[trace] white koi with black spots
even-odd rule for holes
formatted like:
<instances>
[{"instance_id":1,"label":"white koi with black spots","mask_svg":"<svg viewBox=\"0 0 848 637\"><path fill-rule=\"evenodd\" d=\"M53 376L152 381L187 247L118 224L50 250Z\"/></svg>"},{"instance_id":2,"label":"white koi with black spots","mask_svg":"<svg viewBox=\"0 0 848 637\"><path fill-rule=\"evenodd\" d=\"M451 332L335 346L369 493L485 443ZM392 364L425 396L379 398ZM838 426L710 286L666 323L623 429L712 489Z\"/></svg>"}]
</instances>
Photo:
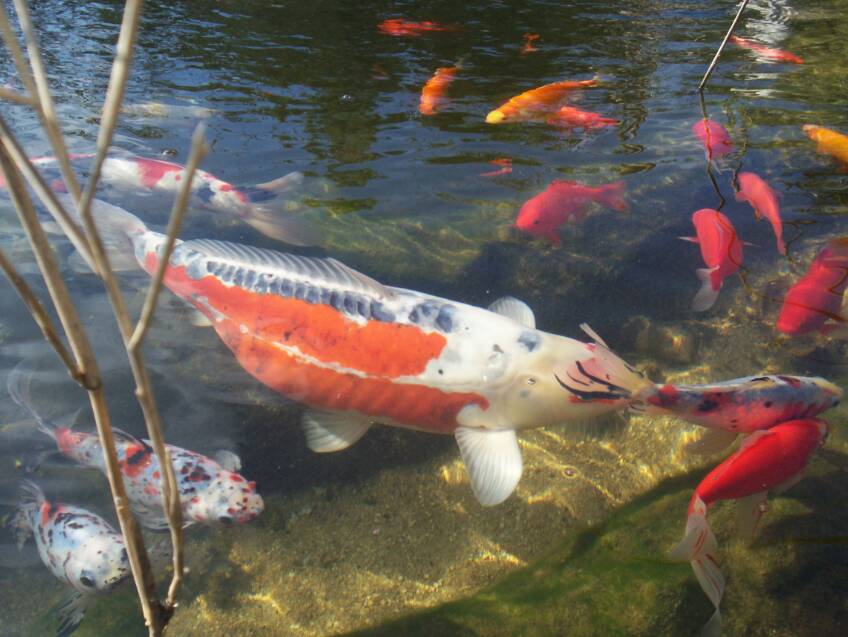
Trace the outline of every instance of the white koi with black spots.
<instances>
[{"instance_id":1,"label":"white koi with black spots","mask_svg":"<svg viewBox=\"0 0 848 637\"><path fill-rule=\"evenodd\" d=\"M174 467L181 504L184 524L241 523L252 521L264 510L264 502L256 490L256 484L208 457L173 445L166 445ZM114 428L116 449L130 505L142 525L153 530L167 529L167 521L162 504L160 464L148 441L140 439ZM28 411L37 422L39 430L52 438L61 453L83 466L97 469L106 474L103 450L97 435L73 430L69 427L57 425L41 417L35 409L29 395L28 379L18 366L10 372L7 383L9 393L15 402Z\"/></svg>"},{"instance_id":2,"label":"white koi with black spots","mask_svg":"<svg viewBox=\"0 0 848 637\"><path fill-rule=\"evenodd\" d=\"M60 610L61 624L58 635L63 636L72 633L82 620L85 610L93 595L110 592L131 575L130 567L123 537L103 518L83 508L48 500L38 486L34 482L26 481L22 485L19 507L11 522L19 548L32 534L42 561L59 580L73 588L76 593L68 599Z\"/></svg>"}]
</instances>

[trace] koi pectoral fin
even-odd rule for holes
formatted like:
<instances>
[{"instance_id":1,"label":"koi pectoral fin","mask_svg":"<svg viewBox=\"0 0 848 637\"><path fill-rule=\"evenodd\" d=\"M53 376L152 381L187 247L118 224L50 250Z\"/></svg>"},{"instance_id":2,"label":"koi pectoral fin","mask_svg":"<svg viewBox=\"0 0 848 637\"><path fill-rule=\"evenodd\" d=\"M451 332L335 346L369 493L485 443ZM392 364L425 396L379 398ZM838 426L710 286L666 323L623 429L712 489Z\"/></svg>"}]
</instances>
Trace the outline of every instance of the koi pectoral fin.
<instances>
[{"instance_id":1,"label":"koi pectoral fin","mask_svg":"<svg viewBox=\"0 0 848 637\"><path fill-rule=\"evenodd\" d=\"M86 595L75 591L60 602L56 609L60 622L56 637L66 637L74 632L82 621L87 610L93 599L91 595Z\"/></svg>"},{"instance_id":2,"label":"koi pectoral fin","mask_svg":"<svg viewBox=\"0 0 848 637\"><path fill-rule=\"evenodd\" d=\"M503 502L514 490L521 476L523 469L522 457L515 432L511 430L491 430L460 427L455 433L461 456L468 472L472 489L479 502L485 506L492 506Z\"/></svg>"},{"instance_id":3,"label":"koi pectoral fin","mask_svg":"<svg viewBox=\"0 0 848 637\"><path fill-rule=\"evenodd\" d=\"M761 491L738 500L737 509L737 530L741 540L746 543L750 543L752 541L758 525L761 518L766 509L767 499L767 491Z\"/></svg>"},{"instance_id":4,"label":"koi pectoral fin","mask_svg":"<svg viewBox=\"0 0 848 637\"><path fill-rule=\"evenodd\" d=\"M685 445L684 450L687 454L706 456L716 454L722 451L735 442L738 435L737 433L721 429L709 429L699 438Z\"/></svg>"},{"instance_id":5,"label":"koi pectoral fin","mask_svg":"<svg viewBox=\"0 0 848 637\"><path fill-rule=\"evenodd\" d=\"M339 451L347 448L359 440L371 426L372 422L370 418L361 415L348 412L337 412L314 410L307 410L303 415L302 425L305 433L307 444L312 451L322 453Z\"/></svg>"}]
</instances>

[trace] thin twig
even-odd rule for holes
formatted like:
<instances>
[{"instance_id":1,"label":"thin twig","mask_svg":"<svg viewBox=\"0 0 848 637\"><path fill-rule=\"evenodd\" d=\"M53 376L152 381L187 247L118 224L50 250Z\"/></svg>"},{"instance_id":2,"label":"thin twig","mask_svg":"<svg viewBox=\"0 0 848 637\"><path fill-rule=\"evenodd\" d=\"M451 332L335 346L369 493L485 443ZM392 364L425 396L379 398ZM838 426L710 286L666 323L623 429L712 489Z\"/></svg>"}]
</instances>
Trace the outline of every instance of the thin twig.
<instances>
[{"instance_id":1,"label":"thin twig","mask_svg":"<svg viewBox=\"0 0 848 637\"><path fill-rule=\"evenodd\" d=\"M1 99L23 105L30 106L34 106L35 102L34 100L26 95L4 87L0 87L0 99Z\"/></svg>"},{"instance_id":2,"label":"thin twig","mask_svg":"<svg viewBox=\"0 0 848 637\"><path fill-rule=\"evenodd\" d=\"M96 268L91 256L88 240L57 199L54 193L47 184L41 174L35 168L14 136L4 119L0 115L0 138L6 147L17 167L21 170L30 186L35 192L90 268L96 272Z\"/></svg>"},{"instance_id":3,"label":"thin twig","mask_svg":"<svg viewBox=\"0 0 848 637\"><path fill-rule=\"evenodd\" d=\"M33 291L17 271L2 249L0 249L0 267L29 310L33 318L41 330L45 338L53 348L73 377L77 380L82 379L82 372L78 367L72 356L61 339L57 330L42 304Z\"/></svg>"},{"instance_id":4,"label":"thin twig","mask_svg":"<svg viewBox=\"0 0 848 637\"><path fill-rule=\"evenodd\" d=\"M726 44L733 32L743 12L747 5L749 0L742 0L742 1L735 17L723 39L714 57L700 83L698 87L698 91L702 91L706 84Z\"/></svg>"},{"instance_id":5,"label":"thin twig","mask_svg":"<svg viewBox=\"0 0 848 637\"><path fill-rule=\"evenodd\" d=\"M141 314L129 344L129 349L136 349L142 343L151 322L156 306L157 299L160 293L166 269L175 244L176 238L180 231L183 219L186 211L194 174L200 162L209 151L209 147L204 138L205 127L202 123L197 126L193 135L191 148L180 189L173 205L166 234L166 241L158 258L157 268L152 278Z\"/></svg>"},{"instance_id":6,"label":"thin twig","mask_svg":"<svg viewBox=\"0 0 848 637\"><path fill-rule=\"evenodd\" d=\"M46 238L20 173L14 164L4 144L0 142L0 170L5 178L10 196L29 240L48 290L77 361L76 366L68 370L73 374L77 368L83 371L82 385L87 389L104 455L106 471L118 520L126 545L128 557L144 615L153 636L161 634L163 610L156 597L156 585L140 530L127 506L128 502L115 447L114 439L97 362L90 344L60 273L56 258Z\"/></svg>"},{"instance_id":7,"label":"thin twig","mask_svg":"<svg viewBox=\"0 0 848 637\"><path fill-rule=\"evenodd\" d=\"M80 188L74 172L71 166L66 145L58 121L52 96L49 87L47 75L43 65L37 38L32 26L27 1L23 0L13 0L25 42L33 74L36 91L29 94L38 97L38 105L37 110L41 118L43 127L53 148L67 190L75 202L79 201L80 195Z\"/></svg>"},{"instance_id":8,"label":"thin twig","mask_svg":"<svg viewBox=\"0 0 848 637\"><path fill-rule=\"evenodd\" d=\"M5 3L0 3L0 32L2 32L3 38L15 64L20 79L31 99L35 99L37 95L37 90L28 65L24 56L11 25L8 14L5 8Z\"/></svg>"}]
</instances>

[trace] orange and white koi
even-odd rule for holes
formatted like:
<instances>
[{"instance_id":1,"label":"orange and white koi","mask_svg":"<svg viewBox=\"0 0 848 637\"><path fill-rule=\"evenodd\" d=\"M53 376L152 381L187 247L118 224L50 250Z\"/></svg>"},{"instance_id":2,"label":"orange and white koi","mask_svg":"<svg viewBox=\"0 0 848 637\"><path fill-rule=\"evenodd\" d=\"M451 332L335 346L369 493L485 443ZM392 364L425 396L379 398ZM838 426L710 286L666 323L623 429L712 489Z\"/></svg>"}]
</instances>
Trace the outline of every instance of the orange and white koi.
<instances>
[{"instance_id":1,"label":"orange and white koi","mask_svg":"<svg viewBox=\"0 0 848 637\"><path fill-rule=\"evenodd\" d=\"M803 64L804 62L802 58L796 55L786 51L769 47L758 43L751 40L733 35L728 40L740 47L753 51L759 57L768 61L792 63L793 64Z\"/></svg>"},{"instance_id":2,"label":"orange and white koi","mask_svg":"<svg viewBox=\"0 0 848 637\"><path fill-rule=\"evenodd\" d=\"M748 436L738 450L710 472L698 486L690 501L684 539L669 553L672 559L690 562L702 588L716 609L701 634L719 635L721 619L719 608L725 586L717 556L717 542L706 520L707 508L720 500L740 500L738 518L741 534L750 539L765 508L768 490L787 488L799 480L812 454L825 440L828 427L824 421L815 419L785 421L770 429L758 431Z\"/></svg>"},{"instance_id":3,"label":"orange and white koi","mask_svg":"<svg viewBox=\"0 0 848 637\"><path fill-rule=\"evenodd\" d=\"M438 68L433 76L427 81L422 89L420 98L419 111L422 115L434 115L443 105L445 101L445 94L448 86L452 83L459 68L457 65L452 67L442 67Z\"/></svg>"},{"instance_id":4,"label":"orange and white koi","mask_svg":"<svg viewBox=\"0 0 848 637\"><path fill-rule=\"evenodd\" d=\"M848 164L848 135L843 134L827 128L810 124L806 124L802 128L809 138L818 143L817 151L821 153L830 155L845 164Z\"/></svg>"},{"instance_id":5,"label":"orange and white koi","mask_svg":"<svg viewBox=\"0 0 848 637\"><path fill-rule=\"evenodd\" d=\"M57 635L70 635L82 621L85 612L95 595L111 592L130 576L129 560L122 535L101 517L85 509L68 504L48 500L37 484L25 480L21 486L21 496L18 508L10 523L20 549L30 536L34 538L41 560L60 581L72 587L73 591L58 609L61 623Z\"/></svg>"},{"instance_id":6,"label":"orange and white koi","mask_svg":"<svg viewBox=\"0 0 848 637\"><path fill-rule=\"evenodd\" d=\"M317 235L303 219L278 209L281 197L303 182L303 173L293 172L272 181L245 188L239 188L199 168L195 173L191 190L191 204L233 216L249 224L267 236L295 245L315 245L318 241ZM176 194L185 176L185 166L172 162L141 157L125 152L108 155L102 166L100 184L122 192L161 193ZM33 158L32 163L43 170L57 171L56 157ZM74 154L69 157L81 168L86 168L87 161L93 158L94 154ZM54 188L61 190L65 187L60 180L54 180ZM4 188L5 184L0 176L0 188Z\"/></svg>"},{"instance_id":7,"label":"orange and white koi","mask_svg":"<svg viewBox=\"0 0 848 637\"><path fill-rule=\"evenodd\" d=\"M777 192L770 187L762 178L752 172L741 172L738 176L739 189L735 196L738 201L747 201L754 209L755 215L758 220L764 217L771 223L776 238L778 253L786 255L786 247L782 237L782 221L780 213L780 206Z\"/></svg>"},{"instance_id":8,"label":"orange and white koi","mask_svg":"<svg viewBox=\"0 0 848 637\"><path fill-rule=\"evenodd\" d=\"M526 304L507 296L484 309L410 290L385 286L333 259L309 258L215 240L192 240L178 243L166 269L165 286L204 313L245 370L269 387L308 407L303 420L308 445L317 452L341 451L361 438L374 422L456 436L477 500L486 505L498 504L512 493L522 474L522 462L515 430L566 422L626 408L633 394L648 384L643 376L619 358L593 332L594 344L536 330L534 314ZM102 232L124 238L144 271L155 272L165 237L149 229L134 215L111 207L95 217Z\"/></svg>"},{"instance_id":9,"label":"orange and white koi","mask_svg":"<svg viewBox=\"0 0 848 637\"><path fill-rule=\"evenodd\" d=\"M486 123L496 124L539 119L543 119L553 111L557 110L569 93L582 88L595 86L599 80L594 78L588 80L555 82L532 89L513 97L501 106L489 113L486 118Z\"/></svg>"},{"instance_id":10,"label":"orange and white koi","mask_svg":"<svg viewBox=\"0 0 848 637\"><path fill-rule=\"evenodd\" d=\"M173 465L182 509L184 525L221 523L225 524L250 522L264 510L263 500L256 490L255 482L249 482L236 471L241 462L234 455L230 456L233 466L224 467L217 461L203 455L172 445L166 445ZM161 489L162 478L158 460L148 440L140 439L118 429L114 429L116 449L130 506L142 525L153 530L163 530L169 526L163 508ZM33 406L29 393L29 380L19 365L10 372L7 381L7 388L14 401L30 413L35 420L40 431L54 440L60 452L80 465L106 472L103 448L97 435L75 431L42 418Z\"/></svg>"}]
</instances>

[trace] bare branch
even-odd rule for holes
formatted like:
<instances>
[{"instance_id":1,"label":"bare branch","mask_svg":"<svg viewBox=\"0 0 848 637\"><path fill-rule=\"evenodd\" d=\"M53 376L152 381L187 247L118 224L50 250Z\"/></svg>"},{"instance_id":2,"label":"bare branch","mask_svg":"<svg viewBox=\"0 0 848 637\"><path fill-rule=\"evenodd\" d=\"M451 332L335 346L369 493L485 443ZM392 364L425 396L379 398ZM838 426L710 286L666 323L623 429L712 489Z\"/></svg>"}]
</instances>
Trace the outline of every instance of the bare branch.
<instances>
[{"instance_id":1,"label":"bare branch","mask_svg":"<svg viewBox=\"0 0 848 637\"><path fill-rule=\"evenodd\" d=\"M48 186L41 175L34 167L8 126L4 119L0 115L0 139L5 145L16 166L22 171L28 182L69 239L91 269L96 272L96 268L90 253L89 242L78 226L70 217L57 199L54 193Z\"/></svg>"},{"instance_id":2,"label":"bare branch","mask_svg":"<svg viewBox=\"0 0 848 637\"><path fill-rule=\"evenodd\" d=\"M205 126L201 123L196 128L192 138L192 143L182 182L177 196L173 205L166 234L166 241L155 272L152 278L141 314L129 344L131 350L138 348L141 344L148 329L155 310L158 297L160 293L165 272L185 215L194 175L198 165L209 151L209 147L205 140Z\"/></svg>"},{"instance_id":3,"label":"bare branch","mask_svg":"<svg viewBox=\"0 0 848 637\"><path fill-rule=\"evenodd\" d=\"M0 99L1 99L19 104L29 106L34 106L35 102L33 99L25 95L4 87L0 87Z\"/></svg>"},{"instance_id":4,"label":"bare branch","mask_svg":"<svg viewBox=\"0 0 848 637\"><path fill-rule=\"evenodd\" d=\"M78 364L69 370L73 375L78 368L82 370L82 385L87 389L103 451L107 475L120 527L126 543L128 556L145 618L153 635L159 635L169 615L156 600L156 584L138 525L127 507L127 499L96 359L60 273L56 258L40 224L20 173L13 163L5 145L0 142L0 170L4 176L12 200L31 245L49 292Z\"/></svg>"},{"instance_id":5,"label":"bare branch","mask_svg":"<svg viewBox=\"0 0 848 637\"><path fill-rule=\"evenodd\" d=\"M737 13L708 68L699 85L697 90L702 91L706 84L713 70L716 65L721 54L742 15L743 12L747 5L749 0L742 0Z\"/></svg>"},{"instance_id":6,"label":"bare branch","mask_svg":"<svg viewBox=\"0 0 848 637\"><path fill-rule=\"evenodd\" d=\"M45 309L35 294L26 282L20 275L6 256L4 251L0 250L0 267L23 301L41 330L45 338L51 345L73 377L79 382L82 378L82 372L77 366L71 354L65 346Z\"/></svg>"},{"instance_id":7,"label":"bare branch","mask_svg":"<svg viewBox=\"0 0 848 637\"><path fill-rule=\"evenodd\" d=\"M0 3L0 30L7 47L11 54L20 78L30 99L34 99L37 94L37 90L28 65L11 25L8 14L5 7L5 3Z\"/></svg>"}]
</instances>

